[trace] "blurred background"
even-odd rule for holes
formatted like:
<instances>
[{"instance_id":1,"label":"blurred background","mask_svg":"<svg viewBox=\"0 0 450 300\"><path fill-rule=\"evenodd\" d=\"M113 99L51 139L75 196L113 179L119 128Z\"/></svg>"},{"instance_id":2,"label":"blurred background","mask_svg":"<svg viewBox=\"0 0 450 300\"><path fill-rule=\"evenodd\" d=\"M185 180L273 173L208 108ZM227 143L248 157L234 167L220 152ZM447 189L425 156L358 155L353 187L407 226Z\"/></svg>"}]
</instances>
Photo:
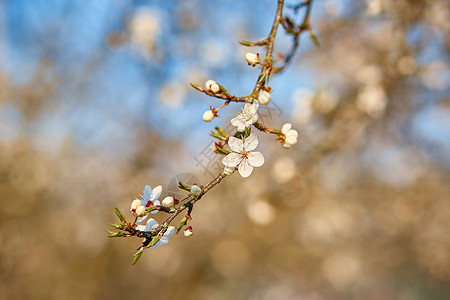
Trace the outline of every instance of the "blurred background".
<instances>
[{"instance_id":1,"label":"blurred background","mask_svg":"<svg viewBox=\"0 0 450 300\"><path fill-rule=\"evenodd\" d=\"M260 111L262 123L277 128L289 120L299 132L299 143L287 151L270 136L258 134L266 162L244 181L238 174L226 179L197 204L193 212L193 237L173 236L169 244L146 252L135 267L130 265L140 239L108 239L104 229L117 220L112 209L117 206L131 219L128 211L131 201L141 193L145 184L163 186L162 198L172 190L176 176L190 176L204 185L211 180L221 164L209 149L213 139L207 135L216 126L226 127L242 105L232 104L213 123L202 122L202 114L212 105L217 108L223 102L198 93L189 86L189 81L202 85L209 78L222 84L234 95L250 94L260 70L247 66L243 55L250 50L236 43L241 39L255 41L265 37L270 30L276 7L276 0L107 1L2 0L0 10L0 299L374 299L450 299L450 133L449 2L445 0L424 0L314 1L311 24L322 45L317 49L307 35L302 36L299 53L286 71L271 80L272 103ZM292 40L280 31L275 51L287 53ZM301 20L303 11L284 10L294 19ZM159 221L165 219L161 213L154 217Z\"/></svg>"}]
</instances>

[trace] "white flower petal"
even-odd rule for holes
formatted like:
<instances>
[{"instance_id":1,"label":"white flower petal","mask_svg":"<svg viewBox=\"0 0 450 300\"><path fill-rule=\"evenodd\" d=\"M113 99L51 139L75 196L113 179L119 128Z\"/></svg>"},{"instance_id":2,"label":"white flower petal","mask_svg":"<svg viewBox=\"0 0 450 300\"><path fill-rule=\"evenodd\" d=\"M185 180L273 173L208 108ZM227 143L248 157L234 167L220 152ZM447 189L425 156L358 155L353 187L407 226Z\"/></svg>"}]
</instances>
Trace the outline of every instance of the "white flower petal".
<instances>
[{"instance_id":1,"label":"white flower petal","mask_svg":"<svg viewBox=\"0 0 450 300\"><path fill-rule=\"evenodd\" d=\"M241 162L242 158L240 154L234 152L227 155L227 156L223 158L222 162L225 166L230 167L235 167Z\"/></svg>"},{"instance_id":2,"label":"white flower petal","mask_svg":"<svg viewBox=\"0 0 450 300\"><path fill-rule=\"evenodd\" d=\"M247 178L252 173L253 169L253 168L249 163L247 159L243 159L239 166L238 170L240 174L243 178Z\"/></svg>"},{"instance_id":3,"label":"white flower petal","mask_svg":"<svg viewBox=\"0 0 450 300\"><path fill-rule=\"evenodd\" d=\"M298 132L296 130L292 130L292 129L288 131L285 135L286 135L286 139L293 138L297 138L298 136Z\"/></svg>"},{"instance_id":4,"label":"white flower petal","mask_svg":"<svg viewBox=\"0 0 450 300\"><path fill-rule=\"evenodd\" d=\"M292 145L296 144L297 142L297 137L288 137L290 138L286 138L285 143Z\"/></svg>"},{"instance_id":5,"label":"white flower petal","mask_svg":"<svg viewBox=\"0 0 450 300\"><path fill-rule=\"evenodd\" d=\"M281 131L283 131L281 132L285 134L292 128L292 124L290 123L285 123L282 127Z\"/></svg>"},{"instance_id":6,"label":"white flower petal","mask_svg":"<svg viewBox=\"0 0 450 300\"><path fill-rule=\"evenodd\" d=\"M245 139L243 147L246 151L251 151L255 149L257 147L258 143L258 138L255 134L251 134Z\"/></svg>"},{"instance_id":7,"label":"white flower petal","mask_svg":"<svg viewBox=\"0 0 450 300\"><path fill-rule=\"evenodd\" d=\"M241 122L242 124L241 117L242 116L238 116L231 119L231 124L234 126L238 127Z\"/></svg>"},{"instance_id":8,"label":"white flower petal","mask_svg":"<svg viewBox=\"0 0 450 300\"><path fill-rule=\"evenodd\" d=\"M164 235L164 237L169 238L172 236L175 230L175 227L171 226L170 225Z\"/></svg>"},{"instance_id":9,"label":"white flower petal","mask_svg":"<svg viewBox=\"0 0 450 300\"><path fill-rule=\"evenodd\" d=\"M137 225L135 229L138 231L144 232L147 231L147 227L143 225Z\"/></svg>"},{"instance_id":10,"label":"white flower petal","mask_svg":"<svg viewBox=\"0 0 450 300\"><path fill-rule=\"evenodd\" d=\"M138 217L137 219L137 223L140 223L144 221L148 218L148 215L143 216L145 217Z\"/></svg>"},{"instance_id":11,"label":"white flower petal","mask_svg":"<svg viewBox=\"0 0 450 300\"><path fill-rule=\"evenodd\" d=\"M152 218L151 218L147 221L146 226L146 227L150 229L151 230L152 230L160 225Z\"/></svg>"},{"instance_id":12,"label":"white flower petal","mask_svg":"<svg viewBox=\"0 0 450 300\"><path fill-rule=\"evenodd\" d=\"M150 198L151 188L149 185L146 185L144 189L144 195L142 196L145 203L142 205L145 205L147 201L149 201Z\"/></svg>"},{"instance_id":13,"label":"white flower petal","mask_svg":"<svg viewBox=\"0 0 450 300\"><path fill-rule=\"evenodd\" d=\"M242 140L234 137L230 137L228 143L228 145L233 152L241 153L242 152L244 147L243 144Z\"/></svg>"},{"instance_id":14,"label":"white flower petal","mask_svg":"<svg viewBox=\"0 0 450 300\"><path fill-rule=\"evenodd\" d=\"M162 189L161 185L160 185L156 187L152 190L150 198L151 201L155 202L156 199L158 199L162 191Z\"/></svg>"},{"instance_id":15,"label":"white flower petal","mask_svg":"<svg viewBox=\"0 0 450 300\"><path fill-rule=\"evenodd\" d=\"M248 161L251 166L255 167L259 167L263 165L265 161L264 156L259 152L250 152L248 156Z\"/></svg>"}]
</instances>

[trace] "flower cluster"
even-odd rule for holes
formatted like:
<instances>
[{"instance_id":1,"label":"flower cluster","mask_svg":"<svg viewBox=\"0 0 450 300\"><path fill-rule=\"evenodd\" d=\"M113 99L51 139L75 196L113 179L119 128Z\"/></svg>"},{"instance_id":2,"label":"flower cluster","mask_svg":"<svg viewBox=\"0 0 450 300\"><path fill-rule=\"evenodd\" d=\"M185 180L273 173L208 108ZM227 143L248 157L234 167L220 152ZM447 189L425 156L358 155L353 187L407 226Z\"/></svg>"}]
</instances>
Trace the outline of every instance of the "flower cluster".
<instances>
[{"instance_id":1,"label":"flower cluster","mask_svg":"<svg viewBox=\"0 0 450 300\"><path fill-rule=\"evenodd\" d=\"M137 221L140 222L144 221L147 217L147 207L155 207L160 205L160 201L158 199L162 192L162 188L160 185L156 187L152 190L150 186L146 185L144 189L144 192L141 196L142 199L137 199L133 200L131 206L130 211L134 216L138 217ZM152 210L151 213L156 213L156 210Z\"/></svg>"},{"instance_id":2,"label":"flower cluster","mask_svg":"<svg viewBox=\"0 0 450 300\"><path fill-rule=\"evenodd\" d=\"M237 131L242 132L251 125L255 123L258 119L258 115L257 113L259 106L259 102L255 99L253 103L246 103L242 109L241 113L238 114L235 118L231 119L231 123L232 125L237 127Z\"/></svg>"}]
</instances>

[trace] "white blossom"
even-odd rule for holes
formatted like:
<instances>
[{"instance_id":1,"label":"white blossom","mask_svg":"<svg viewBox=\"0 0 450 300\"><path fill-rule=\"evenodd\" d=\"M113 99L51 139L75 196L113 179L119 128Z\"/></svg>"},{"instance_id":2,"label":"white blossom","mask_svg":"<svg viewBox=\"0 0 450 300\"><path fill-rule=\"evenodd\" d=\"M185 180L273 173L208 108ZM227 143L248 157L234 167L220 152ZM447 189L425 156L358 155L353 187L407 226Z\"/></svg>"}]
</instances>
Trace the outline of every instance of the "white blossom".
<instances>
[{"instance_id":1,"label":"white blossom","mask_svg":"<svg viewBox=\"0 0 450 300\"><path fill-rule=\"evenodd\" d=\"M265 91L262 91L259 93L258 100L261 105L266 105L270 103L271 99L271 94L269 92Z\"/></svg>"},{"instance_id":2,"label":"white blossom","mask_svg":"<svg viewBox=\"0 0 450 300\"><path fill-rule=\"evenodd\" d=\"M291 130L292 126L290 123L285 123L282 127L281 132L282 130L282 134L284 134L284 138L285 138L282 145L285 148L289 148L293 145L297 143L298 133L296 130L292 129Z\"/></svg>"},{"instance_id":3,"label":"white blossom","mask_svg":"<svg viewBox=\"0 0 450 300\"><path fill-rule=\"evenodd\" d=\"M256 66L260 61L259 54L256 54L249 52L245 54L245 58L248 64L254 66Z\"/></svg>"},{"instance_id":4,"label":"white blossom","mask_svg":"<svg viewBox=\"0 0 450 300\"><path fill-rule=\"evenodd\" d=\"M150 249L154 248L158 246L162 246L166 245L169 241L169 239L173 234L175 230L174 226L169 226L164 234L156 244L152 247L150 247ZM145 226L143 225L138 225L136 226L136 230L143 232L150 232L154 229L158 227L160 225L152 218L150 218L147 222Z\"/></svg>"},{"instance_id":5,"label":"white blossom","mask_svg":"<svg viewBox=\"0 0 450 300\"><path fill-rule=\"evenodd\" d=\"M255 134L251 134L243 141L234 137L229 137L228 145L232 152L227 155L222 161L223 164L228 167L238 167L238 171L243 178L249 177L252 172L254 167L261 167L264 163L264 159L263 155L259 152L251 152L256 148L258 144L258 139Z\"/></svg>"},{"instance_id":6,"label":"white blossom","mask_svg":"<svg viewBox=\"0 0 450 300\"><path fill-rule=\"evenodd\" d=\"M214 94L215 92L215 94L220 92L220 85L216 82L213 80L208 80L207 82L206 80L205 87L209 90L211 90Z\"/></svg>"},{"instance_id":7,"label":"white blossom","mask_svg":"<svg viewBox=\"0 0 450 300\"><path fill-rule=\"evenodd\" d=\"M246 129L245 128L253 124L258 120L258 116L257 111L259 107L259 103L256 99L253 104L249 103L246 103L242 109L242 112L235 117L236 118L231 119L231 124L237 127L238 132L242 132Z\"/></svg>"},{"instance_id":8,"label":"white blossom","mask_svg":"<svg viewBox=\"0 0 450 300\"><path fill-rule=\"evenodd\" d=\"M215 117L215 115L211 110L207 110L203 115L203 121L208 122L212 121Z\"/></svg>"}]
</instances>

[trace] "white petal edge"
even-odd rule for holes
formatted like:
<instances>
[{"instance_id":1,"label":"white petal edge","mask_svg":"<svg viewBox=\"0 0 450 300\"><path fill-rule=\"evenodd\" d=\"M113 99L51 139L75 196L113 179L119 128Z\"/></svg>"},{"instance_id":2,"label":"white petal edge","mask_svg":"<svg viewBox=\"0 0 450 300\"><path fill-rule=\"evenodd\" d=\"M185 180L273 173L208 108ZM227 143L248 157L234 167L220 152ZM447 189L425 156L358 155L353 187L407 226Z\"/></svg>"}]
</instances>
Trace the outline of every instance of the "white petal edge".
<instances>
[{"instance_id":1,"label":"white petal edge","mask_svg":"<svg viewBox=\"0 0 450 300\"><path fill-rule=\"evenodd\" d=\"M230 137L228 143L228 145L233 152L241 153L242 152L244 147L243 144L242 140L239 139L234 137Z\"/></svg>"},{"instance_id":2,"label":"white petal edge","mask_svg":"<svg viewBox=\"0 0 450 300\"><path fill-rule=\"evenodd\" d=\"M151 218L147 221L146 226L152 230L153 229L159 226L159 224L152 218Z\"/></svg>"},{"instance_id":3,"label":"white petal edge","mask_svg":"<svg viewBox=\"0 0 450 300\"><path fill-rule=\"evenodd\" d=\"M162 191L162 187L163 186L159 185L153 189L151 193L150 200L154 202L157 198L158 199Z\"/></svg>"},{"instance_id":4,"label":"white petal edge","mask_svg":"<svg viewBox=\"0 0 450 300\"><path fill-rule=\"evenodd\" d=\"M265 161L264 156L259 152L253 152L249 154L248 159L249 164L253 167L259 167L263 165Z\"/></svg>"},{"instance_id":5,"label":"white petal edge","mask_svg":"<svg viewBox=\"0 0 450 300\"><path fill-rule=\"evenodd\" d=\"M235 167L241 162L242 158L240 154L236 153L231 153L224 157L222 161L222 162L225 166L230 167Z\"/></svg>"},{"instance_id":6,"label":"white petal edge","mask_svg":"<svg viewBox=\"0 0 450 300\"><path fill-rule=\"evenodd\" d=\"M258 138L255 134L251 134L245 139L244 144L244 146L243 146L246 151L251 151L255 149L257 147L258 143Z\"/></svg>"},{"instance_id":7,"label":"white petal edge","mask_svg":"<svg viewBox=\"0 0 450 300\"><path fill-rule=\"evenodd\" d=\"M298 136L298 132L295 130L291 130L293 129L289 130L285 135L286 135L286 138L290 138L293 137L297 138Z\"/></svg>"},{"instance_id":8,"label":"white petal edge","mask_svg":"<svg viewBox=\"0 0 450 300\"><path fill-rule=\"evenodd\" d=\"M149 202L151 191L152 191L150 186L148 185L147 184L144 188L144 192L143 196L142 196L145 202L144 206L148 200Z\"/></svg>"},{"instance_id":9,"label":"white petal edge","mask_svg":"<svg viewBox=\"0 0 450 300\"><path fill-rule=\"evenodd\" d=\"M252 174L253 168L249 163L247 159L244 159L239 166L238 170L240 175L244 178L246 178Z\"/></svg>"},{"instance_id":10,"label":"white petal edge","mask_svg":"<svg viewBox=\"0 0 450 300\"><path fill-rule=\"evenodd\" d=\"M288 130L289 131L292 127L292 124L290 123L285 123L282 127L281 132L282 130L282 133L286 134Z\"/></svg>"}]
</instances>

